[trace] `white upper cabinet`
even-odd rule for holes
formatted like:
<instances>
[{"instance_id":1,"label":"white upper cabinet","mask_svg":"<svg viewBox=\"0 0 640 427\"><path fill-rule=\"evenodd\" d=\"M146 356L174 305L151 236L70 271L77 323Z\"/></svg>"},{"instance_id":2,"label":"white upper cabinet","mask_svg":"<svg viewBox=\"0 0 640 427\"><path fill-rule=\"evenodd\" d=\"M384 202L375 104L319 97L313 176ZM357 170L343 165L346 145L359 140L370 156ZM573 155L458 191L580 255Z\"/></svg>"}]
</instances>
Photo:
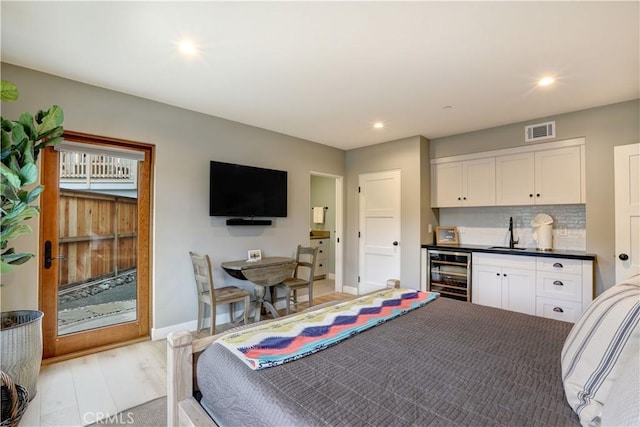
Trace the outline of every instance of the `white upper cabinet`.
<instances>
[{"instance_id":1,"label":"white upper cabinet","mask_svg":"<svg viewBox=\"0 0 640 427\"><path fill-rule=\"evenodd\" d=\"M436 164L432 166L432 198L434 207L477 206L495 206L495 157L485 158Z\"/></svg>"},{"instance_id":2,"label":"white upper cabinet","mask_svg":"<svg viewBox=\"0 0 640 427\"><path fill-rule=\"evenodd\" d=\"M534 193L535 179L534 181L535 166L534 153L524 153L500 156L496 157L496 205L529 205L535 203Z\"/></svg>"},{"instance_id":3,"label":"white upper cabinet","mask_svg":"<svg viewBox=\"0 0 640 427\"><path fill-rule=\"evenodd\" d=\"M477 206L501 206L585 203L584 178L584 138L499 150L489 153L482 153L432 160L432 195L433 207Z\"/></svg>"},{"instance_id":4,"label":"white upper cabinet","mask_svg":"<svg viewBox=\"0 0 640 427\"><path fill-rule=\"evenodd\" d=\"M583 182L581 171L581 147L576 146L535 152L535 196L536 204L560 204L583 203L582 190Z\"/></svg>"}]
</instances>

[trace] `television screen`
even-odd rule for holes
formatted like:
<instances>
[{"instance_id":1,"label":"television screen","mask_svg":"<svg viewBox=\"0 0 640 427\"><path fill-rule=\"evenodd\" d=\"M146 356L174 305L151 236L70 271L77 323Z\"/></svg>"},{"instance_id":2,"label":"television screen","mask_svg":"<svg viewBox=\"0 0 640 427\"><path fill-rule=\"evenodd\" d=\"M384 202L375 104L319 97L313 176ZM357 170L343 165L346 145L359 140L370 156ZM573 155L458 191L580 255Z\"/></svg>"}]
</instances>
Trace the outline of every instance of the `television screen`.
<instances>
[{"instance_id":1,"label":"television screen","mask_svg":"<svg viewBox=\"0 0 640 427\"><path fill-rule=\"evenodd\" d=\"M234 164L210 161L210 216L264 217L287 217L287 171L267 169Z\"/></svg>"}]
</instances>

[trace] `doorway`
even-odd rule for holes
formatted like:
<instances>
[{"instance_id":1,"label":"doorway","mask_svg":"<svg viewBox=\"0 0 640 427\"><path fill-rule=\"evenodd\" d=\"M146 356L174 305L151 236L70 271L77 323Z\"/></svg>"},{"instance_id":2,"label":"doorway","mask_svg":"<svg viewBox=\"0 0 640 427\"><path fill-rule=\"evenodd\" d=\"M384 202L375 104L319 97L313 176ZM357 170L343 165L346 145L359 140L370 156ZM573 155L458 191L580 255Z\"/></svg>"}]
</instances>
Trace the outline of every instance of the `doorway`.
<instances>
[{"instance_id":1,"label":"doorway","mask_svg":"<svg viewBox=\"0 0 640 427\"><path fill-rule=\"evenodd\" d=\"M359 254L358 293L362 294L374 291L386 287L388 279L400 279L401 267L401 250L400 246L401 226L400 222L401 196L401 170L391 170L359 175Z\"/></svg>"},{"instance_id":2,"label":"doorway","mask_svg":"<svg viewBox=\"0 0 640 427\"><path fill-rule=\"evenodd\" d=\"M40 244L44 255L40 267L40 280L39 307L45 314L43 321L43 336L44 358L57 358L71 354L83 354L145 338L149 336L151 233L151 198L153 159L153 149L151 145L66 131L63 136L64 142L44 150L42 160L42 183L46 187L41 199L41 223Z\"/></svg>"},{"instance_id":3,"label":"doorway","mask_svg":"<svg viewBox=\"0 0 640 427\"><path fill-rule=\"evenodd\" d=\"M614 147L615 191L615 219L616 279L615 283L619 283L630 276L640 272L640 143Z\"/></svg>"},{"instance_id":4,"label":"doorway","mask_svg":"<svg viewBox=\"0 0 640 427\"><path fill-rule=\"evenodd\" d=\"M327 258L323 261L327 264L320 271L322 279L314 281L314 295L320 295L315 293L315 289L322 289L333 292L343 292L343 245L342 241L343 225L343 208L342 204L343 180L341 176L312 171L310 175L310 213L309 220L310 238L314 235L324 235L329 244ZM319 208L323 211L321 217L314 216L314 208Z\"/></svg>"}]
</instances>

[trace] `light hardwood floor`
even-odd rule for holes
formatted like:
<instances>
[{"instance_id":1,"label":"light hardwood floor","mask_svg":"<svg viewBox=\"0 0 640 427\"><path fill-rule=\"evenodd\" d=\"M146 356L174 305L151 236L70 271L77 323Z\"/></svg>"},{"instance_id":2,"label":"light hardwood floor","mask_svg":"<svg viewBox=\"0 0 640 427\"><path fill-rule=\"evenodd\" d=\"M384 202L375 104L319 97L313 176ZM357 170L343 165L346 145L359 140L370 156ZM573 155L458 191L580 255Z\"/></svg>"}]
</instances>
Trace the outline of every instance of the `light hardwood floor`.
<instances>
[{"instance_id":1,"label":"light hardwood floor","mask_svg":"<svg viewBox=\"0 0 640 427\"><path fill-rule=\"evenodd\" d=\"M86 425L159 397L166 395L166 340L147 341L94 354L43 366L39 378L37 395L30 404L19 426L77 426Z\"/></svg>"},{"instance_id":2,"label":"light hardwood floor","mask_svg":"<svg viewBox=\"0 0 640 427\"><path fill-rule=\"evenodd\" d=\"M40 372L37 395L31 403L21 421L19 426L83 426L126 410L132 407L166 395L166 339L156 341L147 341L43 366ZM322 292L313 298L316 304L352 298L354 295ZM221 325L218 332L225 330L225 325ZM202 330L199 336L207 333Z\"/></svg>"}]
</instances>

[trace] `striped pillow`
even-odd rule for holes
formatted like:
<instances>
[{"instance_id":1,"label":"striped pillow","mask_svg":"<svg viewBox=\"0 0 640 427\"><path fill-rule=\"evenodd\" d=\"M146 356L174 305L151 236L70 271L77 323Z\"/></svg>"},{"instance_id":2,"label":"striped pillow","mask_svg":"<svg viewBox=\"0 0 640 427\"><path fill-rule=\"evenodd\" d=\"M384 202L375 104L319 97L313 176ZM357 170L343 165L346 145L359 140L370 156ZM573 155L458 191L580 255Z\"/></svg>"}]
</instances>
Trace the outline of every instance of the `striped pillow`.
<instances>
[{"instance_id":1,"label":"striped pillow","mask_svg":"<svg viewBox=\"0 0 640 427\"><path fill-rule=\"evenodd\" d=\"M611 388L617 377L624 375L624 367L631 363L638 363L637 349L640 344L640 275L636 275L608 289L595 299L577 321L565 341L561 355L562 377L567 401L579 417L582 425L598 425Z\"/></svg>"}]
</instances>

